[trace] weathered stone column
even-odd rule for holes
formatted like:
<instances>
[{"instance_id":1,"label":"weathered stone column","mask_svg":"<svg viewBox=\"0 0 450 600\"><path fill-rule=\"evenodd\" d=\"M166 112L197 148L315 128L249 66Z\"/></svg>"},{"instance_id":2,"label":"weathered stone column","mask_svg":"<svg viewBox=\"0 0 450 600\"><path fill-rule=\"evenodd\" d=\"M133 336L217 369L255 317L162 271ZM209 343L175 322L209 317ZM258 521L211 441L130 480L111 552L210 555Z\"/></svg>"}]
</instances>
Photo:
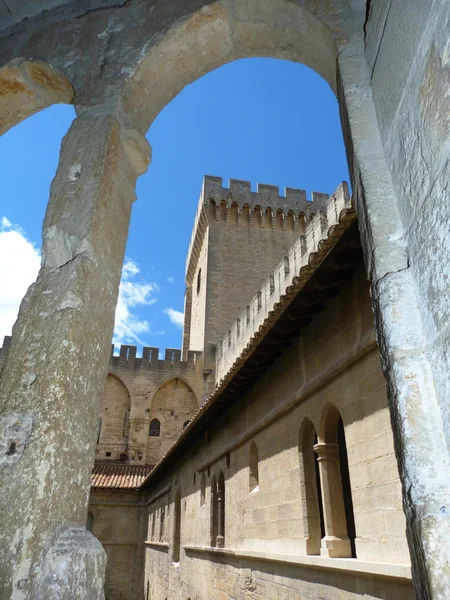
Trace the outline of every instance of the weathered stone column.
<instances>
[{"instance_id":1,"label":"weathered stone column","mask_svg":"<svg viewBox=\"0 0 450 600\"><path fill-rule=\"evenodd\" d=\"M86 112L75 120L63 141L58 171L51 187L51 193L43 228L42 266L36 283L30 287L22 303L0 384L0 512L2 519L0 530L0 595L1 599L28 600L33 598L67 600L75 598L90 600L103 598L104 552L99 543L85 528L91 469L93 464L101 396L104 387L118 291L136 179L149 165L150 147L140 132L124 126L113 116L98 109Z\"/></svg>"},{"instance_id":2,"label":"weathered stone column","mask_svg":"<svg viewBox=\"0 0 450 600\"><path fill-rule=\"evenodd\" d=\"M372 98L370 76L364 57L364 40L360 37L342 47L338 55L341 103L347 110L342 115L347 148L354 150L349 158L362 242L371 283L371 294L383 369L388 385L388 399L399 471L403 490L403 501L416 597L422 600L447 600L450 596L450 477L450 465L443 424L436 391L426 332L421 311L422 300L419 295L406 244L406 237L383 148Z\"/></svg>"},{"instance_id":3,"label":"weathered stone column","mask_svg":"<svg viewBox=\"0 0 450 600\"><path fill-rule=\"evenodd\" d=\"M321 555L328 557L351 557L351 545L348 537L339 458L339 445L335 443L318 443L313 447L318 456L323 508L325 535L321 542Z\"/></svg>"}]
</instances>

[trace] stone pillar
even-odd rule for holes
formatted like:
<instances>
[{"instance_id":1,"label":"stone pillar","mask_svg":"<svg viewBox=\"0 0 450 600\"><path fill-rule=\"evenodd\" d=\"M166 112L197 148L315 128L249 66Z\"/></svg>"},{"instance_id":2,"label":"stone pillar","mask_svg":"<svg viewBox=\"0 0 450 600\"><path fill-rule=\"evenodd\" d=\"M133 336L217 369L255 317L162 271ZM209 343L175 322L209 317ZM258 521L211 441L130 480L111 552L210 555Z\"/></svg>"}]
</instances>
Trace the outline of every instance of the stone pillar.
<instances>
[{"instance_id":1,"label":"stone pillar","mask_svg":"<svg viewBox=\"0 0 450 600\"><path fill-rule=\"evenodd\" d=\"M0 532L0 597L27 600L34 598L66 600L76 597L92 600L101 600L106 557L101 545L85 529L91 471L93 464L101 397L105 382L118 291L136 179L148 167L151 149L140 132L123 126L115 117L98 109L86 112L75 120L63 141L58 170L53 183L43 228L42 264L37 281L29 289L22 303L0 383L0 513L3 517Z\"/></svg>"},{"instance_id":2,"label":"stone pillar","mask_svg":"<svg viewBox=\"0 0 450 600\"><path fill-rule=\"evenodd\" d=\"M335 443L318 443L313 447L318 456L319 467L324 519L325 536L321 541L321 556L334 558L351 557L351 547L347 532L347 528L339 456L339 445Z\"/></svg>"},{"instance_id":3,"label":"stone pillar","mask_svg":"<svg viewBox=\"0 0 450 600\"><path fill-rule=\"evenodd\" d=\"M371 283L371 295L383 370L387 381L388 397L395 447L403 493L403 501L416 597L422 600L445 600L450 598L450 478L450 461L444 433L444 426L437 396L426 328L420 308L427 301L420 298L406 244L406 237L384 152L372 97L370 76L365 59L364 39L360 37L348 42L338 53L339 86L344 134L347 144L353 187L366 263Z\"/></svg>"}]
</instances>

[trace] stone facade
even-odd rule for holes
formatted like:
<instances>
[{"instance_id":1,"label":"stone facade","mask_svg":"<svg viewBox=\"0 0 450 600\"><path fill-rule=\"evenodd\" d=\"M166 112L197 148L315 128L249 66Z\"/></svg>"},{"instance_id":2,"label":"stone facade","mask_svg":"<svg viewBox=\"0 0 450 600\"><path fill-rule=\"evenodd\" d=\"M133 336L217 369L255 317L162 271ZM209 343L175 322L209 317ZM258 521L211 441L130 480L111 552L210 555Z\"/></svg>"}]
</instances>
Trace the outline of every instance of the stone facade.
<instances>
[{"instance_id":1,"label":"stone facade","mask_svg":"<svg viewBox=\"0 0 450 600\"><path fill-rule=\"evenodd\" d=\"M187 445L176 462L148 477L143 498L148 514L144 588L148 598L159 600L181 598L228 600L294 598L328 600L366 598L381 599L413 598L401 492L383 376L375 337L368 289L361 257L353 266L355 276L341 284L339 293L325 302L324 309L237 401L203 428ZM215 512L215 489L220 496L220 479L223 478L223 523ZM318 475L313 464L318 458Z\"/></svg>"},{"instance_id":2,"label":"stone facade","mask_svg":"<svg viewBox=\"0 0 450 600\"><path fill-rule=\"evenodd\" d=\"M448 52L450 5L446 0L421 1L375 0L368 2L297 0L140 1L83 3L66 0L6 1L0 7L0 133L55 102L74 102L78 115L64 140L43 227L43 257L39 277L23 300L0 382L0 447L5 449L0 461L0 514L8 515L0 530L0 597L24 600L40 597L100 599L104 553L85 531L89 481L98 433L98 416L107 373L110 340L136 180L148 167L151 153L144 134L159 112L182 88L212 69L242 57L267 56L302 62L323 76L337 95L346 146L383 371L388 384L388 401L401 482L416 595L424 600L447 600L450 595L449 443L449 372L448 203L448 91L449 83ZM53 588L49 588L48 572L57 566ZM68 565L78 565L76 584Z\"/></svg>"},{"instance_id":3,"label":"stone facade","mask_svg":"<svg viewBox=\"0 0 450 600\"><path fill-rule=\"evenodd\" d=\"M184 348L185 362L180 350L167 350L165 360L159 360L159 349L145 347L142 358L136 358L136 347L122 345L119 356L111 356L101 415L102 419L89 506L92 530L109 554L105 589L108 600L174 599L184 597L225 600L291 597L334 599L338 589L341 598L352 599L363 593L369 598L413 598L400 485L383 376L373 326L373 318L357 229L345 183L330 198L323 196L301 206L301 227L293 220L292 234L299 234L279 262L247 284L254 297L224 292L230 268L236 270L238 262L229 245L223 263L208 258L214 255L212 227L206 218L200 231L198 216L187 261L188 282L199 284L185 321L192 337L184 335L184 342L194 339L198 322L213 337L206 317L222 292L229 316L218 345L204 340L204 352ZM225 414L210 417L206 428L195 435L175 464L165 468L173 444L183 443L183 431L194 426L202 412L211 412L203 363L207 345L215 346L215 389L228 382L226 378L273 314L277 315L293 279L301 283L293 295L301 301L301 329L282 338L292 342L264 372L254 377L251 386ZM206 217L220 222L219 238L242 231L246 245L250 222L244 221L237 203L236 219L221 220L221 195L233 202L233 193L220 185L217 205L211 203L209 183L221 180L207 177L204 184L198 214L206 208ZM158 465L159 472L140 481L130 477L128 465ZM192 267L194 249L205 261ZM243 322L239 332L233 310ZM285 229L281 220L278 236ZM203 293L204 302L194 301Z\"/></svg>"}]
</instances>

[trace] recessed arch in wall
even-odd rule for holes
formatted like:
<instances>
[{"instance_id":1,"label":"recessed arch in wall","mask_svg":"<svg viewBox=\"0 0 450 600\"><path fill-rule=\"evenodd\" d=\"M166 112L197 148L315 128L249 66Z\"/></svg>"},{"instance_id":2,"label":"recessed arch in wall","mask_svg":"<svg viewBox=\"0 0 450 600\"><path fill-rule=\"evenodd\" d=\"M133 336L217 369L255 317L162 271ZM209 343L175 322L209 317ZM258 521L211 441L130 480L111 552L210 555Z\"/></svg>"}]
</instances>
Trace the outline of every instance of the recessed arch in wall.
<instances>
[{"instance_id":1,"label":"recessed arch in wall","mask_svg":"<svg viewBox=\"0 0 450 600\"><path fill-rule=\"evenodd\" d=\"M100 458L104 458L103 453L110 452L111 459L120 460L127 459L128 449L129 425L129 415L131 407L131 400L129 392L123 381L118 377L110 373L107 375L101 407L101 428L97 450Z\"/></svg>"},{"instance_id":2,"label":"recessed arch in wall","mask_svg":"<svg viewBox=\"0 0 450 600\"><path fill-rule=\"evenodd\" d=\"M160 436L155 436L149 435L147 443L146 458L146 463L153 465L157 463L173 442L183 430L184 426L192 419L198 408L198 403L197 398L191 387L182 378L176 377L164 382L155 393L151 400L149 415L149 423L154 422L156 419L160 424Z\"/></svg>"}]
</instances>

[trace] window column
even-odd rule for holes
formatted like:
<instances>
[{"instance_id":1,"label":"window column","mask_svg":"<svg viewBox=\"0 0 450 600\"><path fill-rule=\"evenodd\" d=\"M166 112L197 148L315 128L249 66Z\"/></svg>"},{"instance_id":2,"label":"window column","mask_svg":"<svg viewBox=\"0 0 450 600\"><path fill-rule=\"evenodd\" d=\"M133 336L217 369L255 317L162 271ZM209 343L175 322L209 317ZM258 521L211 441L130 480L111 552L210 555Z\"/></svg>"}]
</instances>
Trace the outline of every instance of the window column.
<instances>
[{"instance_id":1,"label":"window column","mask_svg":"<svg viewBox=\"0 0 450 600\"><path fill-rule=\"evenodd\" d=\"M317 443L313 448L318 456L323 507L325 534L321 541L321 555L327 557L352 557L350 541L347 534L347 527L339 458L339 443Z\"/></svg>"}]
</instances>

